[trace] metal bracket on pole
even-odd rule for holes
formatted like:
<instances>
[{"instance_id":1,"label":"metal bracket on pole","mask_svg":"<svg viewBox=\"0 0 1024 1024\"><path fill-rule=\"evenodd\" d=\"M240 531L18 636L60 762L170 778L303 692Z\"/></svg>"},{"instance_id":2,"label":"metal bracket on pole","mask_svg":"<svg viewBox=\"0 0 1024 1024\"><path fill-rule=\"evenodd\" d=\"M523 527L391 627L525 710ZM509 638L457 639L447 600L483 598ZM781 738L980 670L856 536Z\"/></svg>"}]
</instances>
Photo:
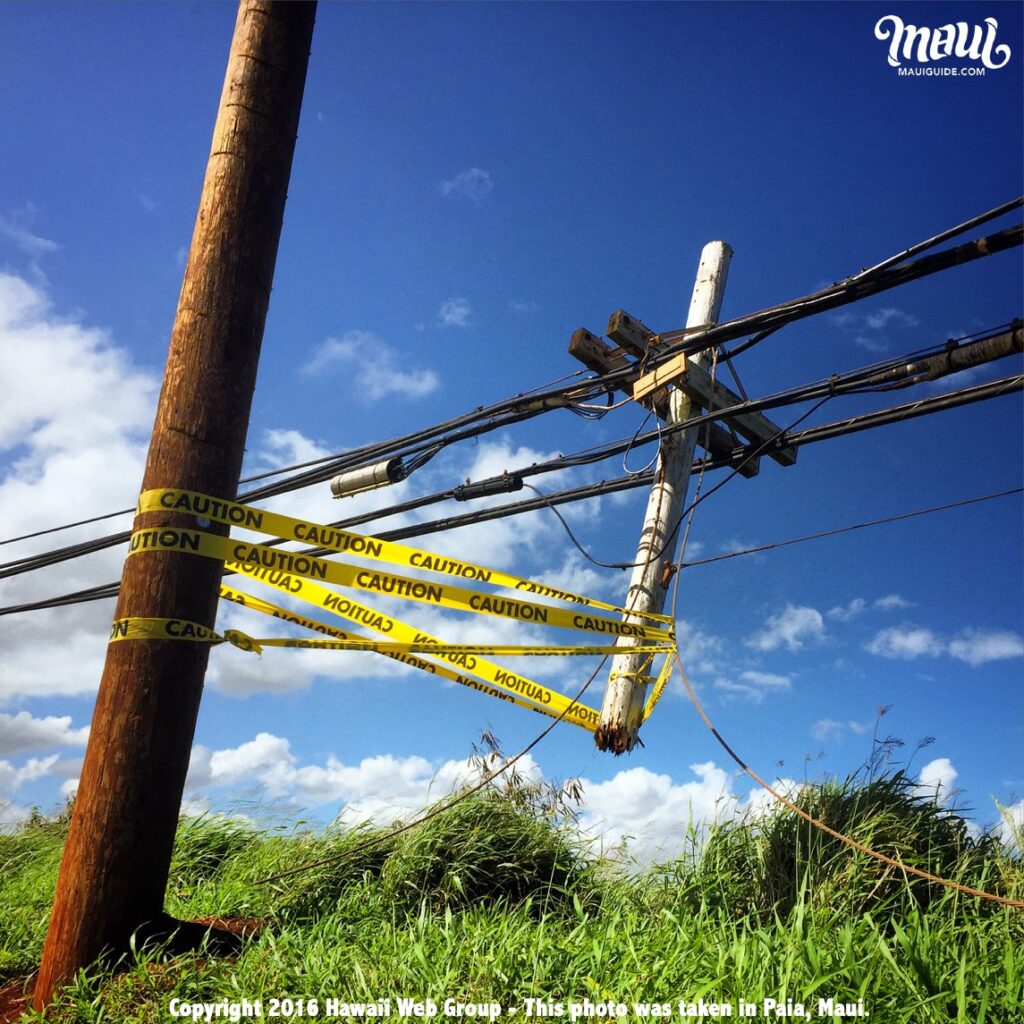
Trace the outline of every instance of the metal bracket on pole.
<instances>
[{"instance_id":1,"label":"metal bracket on pole","mask_svg":"<svg viewBox=\"0 0 1024 1024\"><path fill-rule=\"evenodd\" d=\"M633 386L633 398L639 401L652 392L672 384L684 391L696 402L712 411L742 404L742 399L719 381L715 380L694 360L682 354L658 367L650 373L638 379ZM758 412L747 412L728 416L728 421L734 429L752 442L763 443L778 437L783 430ZM767 452L768 456L785 467L795 464L797 457L796 449L791 446Z\"/></svg>"},{"instance_id":2,"label":"metal bracket on pole","mask_svg":"<svg viewBox=\"0 0 1024 1024\"><path fill-rule=\"evenodd\" d=\"M653 333L642 322L620 310L611 316L606 333L610 339L619 343L618 347L609 346L605 341L585 328L579 328L572 334L568 352L594 372L602 374L638 364L631 361L626 352L636 354L641 341ZM710 457L729 462L734 451L742 447L742 443L716 423L700 427L698 442L705 449ZM619 386L623 394L634 399L664 420L668 414L668 391L662 387L649 388L638 394L637 387L644 381L648 381L649 376L640 378L633 384L625 382ZM746 478L758 476L760 460L755 457L746 459L739 469L739 474Z\"/></svg>"}]
</instances>

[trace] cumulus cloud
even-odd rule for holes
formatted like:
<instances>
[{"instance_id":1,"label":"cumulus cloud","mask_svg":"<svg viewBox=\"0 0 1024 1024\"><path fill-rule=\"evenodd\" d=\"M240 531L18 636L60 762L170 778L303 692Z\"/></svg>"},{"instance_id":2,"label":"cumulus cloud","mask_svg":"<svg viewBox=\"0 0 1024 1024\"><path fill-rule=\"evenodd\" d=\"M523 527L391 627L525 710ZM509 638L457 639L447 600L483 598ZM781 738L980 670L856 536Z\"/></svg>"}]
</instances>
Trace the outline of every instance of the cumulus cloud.
<instances>
[{"instance_id":1,"label":"cumulus cloud","mask_svg":"<svg viewBox=\"0 0 1024 1024\"><path fill-rule=\"evenodd\" d=\"M631 857L644 862L678 856L691 847L695 832L710 823L734 816L738 804L729 775L711 761L689 766L696 779L678 784L668 774L657 774L642 766L618 772L612 779L598 784L582 779L583 799L580 825L584 833L597 837L602 852L608 853L627 845Z\"/></svg>"},{"instance_id":2,"label":"cumulus cloud","mask_svg":"<svg viewBox=\"0 0 1024 1024\"><path fill-rule=\"evenodd\" d=\"M202 813L233 796L257 794L298 807L325 809L345 825L366 822L385 824L413 817L431 803L481 779L479 763L459 759L435 763L419 756L375 755L350 765L330 754L322 764L302 763L286 738L263 732L236 747L213 750L200 746L194 747L187 781L185 806ZM624 851L627 859L644 863L671 858L691 851L711 823L744 816L758 817L776 808L776 800L758 788L743 796L733 791L733 777L713 762L690 765L691 778L681 780L640 767L623 770L604 782L580 779L579 830L593 843L594 853ZM515 765L516 774L534 784L542 779L541 767L528 755ZM775 779L775 788L790 796L800 789L791 779ZM500 766L500 756L492 754L487 766L490 771ZM494 783L504 787L504 777Z\"/></svg>"},{"instance_id":3,"label":"cumulus cloud","mask_svg":"<svg viewBox=\"0 0 1024 1024\"><path fill-rule=\"evenodd\" d=\"M770 652L784 646L788 650L794 652L802 649L805 643L822 640L825 634L824 622L821 613L811 607L788 604L782 612L768 618L764 628L750 637L744 642L750 647L761 652Z\"/></svg>"},{"instance_id":4,"label":"cumulus cloud","mask_svg":"<svg viewBox=\"0 0 1024 1024\"><path fill-rule=\"evenodd\" d=\"M627 859L643 864L675 858L694 851L711 824L738 817L758 818L780 806L771 794L759 788L750 790L745 800L733 791L733 778L713 762L692 764L689 769L694 778L687 781L677 781L667 774L657 774L643 767L622 770L606 782L594 783L586 779L581 780L583 795L579 825L584 833L594 838L597 851L608 855L624 850ZM775 779L773 787L790 797L799 790L799 785L791 779Z\"/></svg>"},{"instance_id":5,"label":"cumulus cloud","mask_svg":"<svg viewBox=\"0 0 1024 1024\"><path fill-rule=\"evenodd\" d=\"M823 741L837 737L843 733L845 727L843 722L826 718L818 720L812 728L811 733L812 737L818 741Z\"/></svg>"},{"instance_id":6,"label":"cumulus cloud","mask_svg":"<svg viewBox=\"0 0 1024 1024\"><path fill-rule=\"evenodd\" d=\"M903 626L886 629L877 633L864 647L870 653L890 659L911 660L924 656L937 657L944 654L975 667L995 661L1006 660L1024 656L1024 637L1014 632L971 628L964 629L948 640L923 627Z\"/></svg>"},{"instance_id":7,"label":"cumulus cloud","mask_svg":"<svg viewBox=\"0 0 1024 1024\"><path fill-rule=\"evenodd\" d=\"M740 672L740 683L725 677L718 677L713 684L715 689L738 697L742 697L755 703L761 703L769 693L790 689L792 679L788 676L752 670Z\"/></svg>"},{"instance_id":8,"label":"cumulus cloud","mask_svg":"<svg viewBox=\"0 0 1024 1024\"><path fill-rule=\"evenodd\" d=\"M828 618L841 622L848 622L858 618L869 610L882 611L893 611L911 607L911 603L897 594L888 594L871 602L861 597L852 598L846 605L838 605L825 612Z\"/></svg>"},{"instance_id":9,"label":"cumulus cloud","mask_svg":"<svg viewBox=\"0 0 1024 1024\"><path fill-rule=\"evenodd\" d=\"M0 832L12 830L30 814L28 809L15 803L14 799L20 787L49 775L60 758L55 754L45 758L32 758L19 768L7 760L0 760Z\"/></svg>"},{"instance_id":10,"label":"cumulus cloud","mask_svg":"<svg viewBox=\"0 0 1024 1024\"><path fill-rule=\"evenodd\" d=\"M448 298L441 306L438 313L438 318L440 325L448 327L467 327L471 311L470 303L465 298Z\"/></svg>"},{"instance_id":11,"label":"cumulus cloud","mask_svg":"<svg viewBox=\"0 0 1024 1024\"><path fill-rule=\"evenodd\" d=\"M911 660L924 656L934 657L944 653L945 645L931 629L904 626L884 629L878 632L864 647L868 652L887 659Z\"/></svg>"},{"instance_id":12,"label":"cumulus cloud","mask_svg":"<svg viewBox=\"0 0 1024 1024\"><path fill-rule=\"evenodd\" d=\"M853 599L846 605L837 606L830 609L826 612L827 617L838 621L845 622L851 621L861 615L868 607L866 600L858 597Z\"/></svg>"},{"instance_id":13,"label":"cumulus cloud","mask_svg":"<svg viewBox=\"0 0 1024 1024\"><path fill-rule=\"evenodd\" d=\"M949 758L936 758L924 765L919 775L918 782L914 790L915 794L925 799L932 800L943 806L948 804L954 794L954 786L958 773Z\"/></svg>"},{"instance_id":14,"label":"cumulus cloud","mask_svg":"<svg viewBox=\"0 0 1024 1024\"><path fill-rule=\"evenodd\" d=\"M951 657L965 662L974 667L993 661L1005 660L1024 656L1024 639L1018 634L1007 631L988 631L977 629L965 629L948 643L948 652Z\"/></svg>"},{"instance_id":15,"label":"cumulus cloud","mask_svg":"<svg viewBox=\"0 0 1024 1024\"><path fill-rule=\"evenodd\" d=\"M88 726L73 730L71 716L51 716L36 718L24 710L13 715L0 713L0 755L9 755L31 749L73 746L84 746L88 737Z\"/></svg>"},{"instance_id":16,"label":"cumulus cloud","mask_svg":"<svg viewBox=\"0 0 1024 1024\"><path fill-rule=\"evenodd\" d=\"M919 322L916 317L894 307L885 307L872 314L867 314L864 318L864 326L871 330L881 330L893 321L910 327L917 326Z\"/></svg>"},{"instance_id":17,"label":"cumulus cloud","mask_svg":"<svg viewBox=\"0 0 1024 1024\"><path fill-rule=\"evenodd\" d=\"M301 368L300 372L307 376L329 375L342 370L352 392L357 398L370 402L378 401L391 395L399 395L409 398L420 398L435 392L440 385L440 379L433 369L414 369L405 367L403 356L370 332L350 329L340 338L327 338Z\"/></svg>"},{"instance_id":18,"label":"cumulus cloud","mask_svg":"<svg viewBox=\"0 0 1024 1024\"><path fill-rule=\"evenodd\" d=\"M0 273L0 440L0 518L6 536L16 536L68 521L132 506L141 478L146 439L153 420L157 383L156 376L135 366L129 353L114 345L107 333L55 312L44 289L14 275ZM5 669L0 684L0 705L20 696L78 695L93 692L98 682L112 608L107 601L0 619L0 647ZM0 582L0 604L18 604L115 580L125 552L113 548L64 564ZM46 538L7 546L5 556L12 561L55 545ZM97 535L94 526L61 533L61 545ZM115 529L128 523L111 521Z\"/></svg>"},{"instance_id":19,"label":"cumulus cloud","mask_svg":"<svg viewBox=\"0 0 1024 1024\"><path fill-rule=\"evenodd\" d=\"M843 721L826 718L817 720L811 730L812 737L819 741L839 739L848 731L858 736L864 735L870 726L853 720Z\"/></svg>"},{"instance_id":20,"label":"cumulus cloud","mask_svg":"<svg viewBox=\"0 0 1024 1024\"><path fill-rule=\"evenodd\" d=\"M461 171L449 179L443 180L439 185L439 190L443 196L464 196L478 203L493 190L494 185L492 176L488 171L474 166Z\"/></svg>"},{"instance_id":21,"label":"cumulus cloud","mask_svg":"<svg viewBox=\"0 0 1024 1024\"><path fill-rule=\"evenodd\" d=\"M420 756L397 757L389 753L365 758L350 766L331 754L322 765L301 763L287 739L263 732L234 748L212 750L198 745L193 749L186 786L186 798L199 808L210 807L210 791L221 791L222 795L257 789L262 795L306 808L337 805L337 819L346 824L366 822L385 824L410 816L430 803L480 779L478 764L464 760L449 760L437 765ZM516 764L516 772L528 781L540 778L539 768L528 755ZM496 768L500 761L493 758L487 767Z\"/></svg>"}]
</instances>

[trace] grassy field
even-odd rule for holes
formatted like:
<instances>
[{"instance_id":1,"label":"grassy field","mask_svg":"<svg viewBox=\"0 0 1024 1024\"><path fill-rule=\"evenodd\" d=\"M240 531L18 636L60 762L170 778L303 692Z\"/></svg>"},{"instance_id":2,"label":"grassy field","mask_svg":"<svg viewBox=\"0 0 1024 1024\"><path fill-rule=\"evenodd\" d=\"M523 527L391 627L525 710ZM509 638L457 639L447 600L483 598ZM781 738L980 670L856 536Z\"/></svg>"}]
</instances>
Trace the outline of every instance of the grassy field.
<instances>
[{"instance_id":1,"label":"grassy field","mask_svg":"<svg viewBox=\"0 0 1024 1024\"><path fill-rule=\"evenodd\" d=\"M168 1021L170 999L207 1003L260 999L265 1020L275 999L294 998L291 1019L300 1019L298 1000L316 999L316 1017L328 1020L329 998L352 1002L391 998L391 1020L399 1019L397 998L433 999L444 1022L444 999L502 1004L501 1021L528 1020L526 998L562 1003L563 1019L570 1022L570 1005L625 1003L625 1020L641 1019L634 1003L670 1004L671 1020L691 1020L686 1003L727 1003L738 1017L741 1001L756 1004L754 1019L844 1020L838 1012L819 1016L819 998L864 1006L874 1024L962 1021L1019 1024L1024 1018L1024 913L908 878L816 832L789 812L723 826L701 841L702 855L640 873L589 857L573 831L571 805L563 793L519 782L502 793L484 791L407 834L390 838L368 830L259 833L224 819L182 820L168 894L168 910L179 917L257 917L267 924L236 961L197 954L172 960L142 949L119 975L82 975L47 1019L90 1022ZM907 778L897 775L866 782L831 783L804 790L800 800L808 810L873 847L947 877L1019 900L1024 894L1024 864L991 837L971 838L962 820L914 798ZM0 984L33 971L41 949L64 831L63 824L39 819L0 840ZM276 883L256 884L260 879L296 865L346 851L347 857ZM779 1017L765 999L804 1004L807 1017Z\"/></svg>"}]
</instances>

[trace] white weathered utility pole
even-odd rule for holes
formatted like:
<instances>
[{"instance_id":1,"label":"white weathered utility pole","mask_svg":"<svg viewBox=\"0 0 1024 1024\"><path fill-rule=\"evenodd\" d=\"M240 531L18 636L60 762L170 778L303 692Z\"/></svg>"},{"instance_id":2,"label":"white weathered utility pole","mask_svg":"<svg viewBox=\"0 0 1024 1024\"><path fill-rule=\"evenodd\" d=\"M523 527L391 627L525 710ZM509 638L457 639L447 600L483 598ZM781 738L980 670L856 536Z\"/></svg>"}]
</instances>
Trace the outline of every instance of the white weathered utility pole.
<instances>
[{"instance_id":1,"label":"white weathered utility pole","mask_svg":"<svg viewBox=\"0 0 1024 1024\"><path fill-rule=\"evenodd\" d=\"M663 610L682 526L678 525L683 509L700 426L663 437L625 606L636 611L659 613ZM599 749L621 754L635 745L644 707L646 691L642 676L647 656L627 653L636 641L622 636L617 642L625 651L613 657L599 727L594 738ZM732 250L726 242L712 241L703 248L685 327L689 328L718 323ZM696 413L693 401L680 387L670 388L665 426L681 423ZM712 362L712 350L705 350L694 357L697 366L706 370ZM630 613L623 621L649 625L648 619Z\"/></svg>"}]
</instances>

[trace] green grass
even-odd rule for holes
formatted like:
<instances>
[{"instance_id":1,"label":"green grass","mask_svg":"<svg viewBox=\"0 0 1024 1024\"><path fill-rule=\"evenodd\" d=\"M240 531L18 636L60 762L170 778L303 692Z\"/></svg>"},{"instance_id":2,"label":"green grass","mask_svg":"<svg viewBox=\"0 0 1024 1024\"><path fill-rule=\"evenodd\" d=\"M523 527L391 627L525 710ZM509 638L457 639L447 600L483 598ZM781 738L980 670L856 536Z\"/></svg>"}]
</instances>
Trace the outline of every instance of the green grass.
<instances>
[{"instance_id":1,"label":"green grass","mask_svg":"<svg viewBox=\"0 0 1024 1024\"><path fill-rule=\"evenodd\" d=\"M574 833L566 804L520 782L500 793L480 793L411 833L392 838L370 829L260 833L218 818L182 821L168 891L168 911L180 917L217 916L260 917L269 925L234 962L198 954L169 961L146 949L118 976L83 973L47 1019L65 1022L164 1022L173 996L192 1002L296 996L353 1001L400 996L487 1001L520 1006L527 996L569 1001L759 1001L766 997L803 1002L817 1021L818 998L864 999L874 1024L963 1021L1017 1024L1024 1020L1024 914L902 875L819 834L788 812L718 827L706 838L701 855L641 873L589 858ZM905 861L1015 899L1024 896L1024 865L990 838L972 839L961 820L913 797L908 779L900 774L866 782L829 783L805 789L798 800L814 815ZM0 836L0 982L33 970L42 945L64 826L37 820L14 835ZM256 881L291 866L344 852L346 858L264 886Z\"/></svg>"}]
</instances>

